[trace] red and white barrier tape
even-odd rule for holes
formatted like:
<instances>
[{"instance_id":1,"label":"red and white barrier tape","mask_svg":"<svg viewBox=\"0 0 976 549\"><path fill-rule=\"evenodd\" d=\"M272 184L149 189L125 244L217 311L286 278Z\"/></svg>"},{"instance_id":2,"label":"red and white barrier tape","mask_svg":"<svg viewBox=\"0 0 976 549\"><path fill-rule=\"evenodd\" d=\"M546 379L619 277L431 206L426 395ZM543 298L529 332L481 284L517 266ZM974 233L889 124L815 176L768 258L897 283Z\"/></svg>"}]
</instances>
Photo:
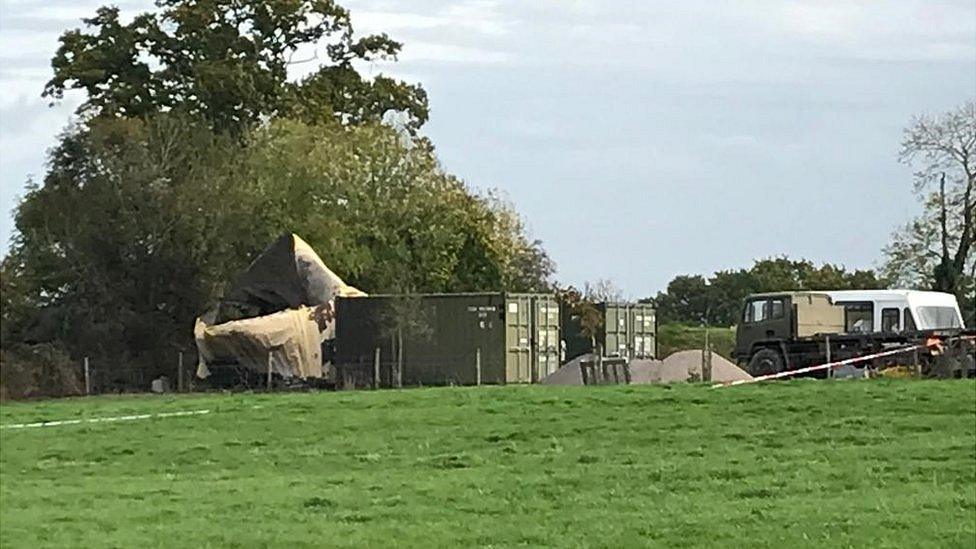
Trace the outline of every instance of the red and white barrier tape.
<instances>
[{"instance_id":1,"label":"red and white barrier tape","mask_svg":"<svg viewBox=\"0 0 976 549\"><path fill-rule=\"evenodd\" d=\"M944 344L942 340L935 340L922 344L909 346L880 352L833 362L756 377L750 379L738 380L713 385L712 388L716 388L736 385L747 384L793 376L800 374L823 370L827 370L841 366L874 359L889 356L940 345Z\"/></svg>"}]
</instances>

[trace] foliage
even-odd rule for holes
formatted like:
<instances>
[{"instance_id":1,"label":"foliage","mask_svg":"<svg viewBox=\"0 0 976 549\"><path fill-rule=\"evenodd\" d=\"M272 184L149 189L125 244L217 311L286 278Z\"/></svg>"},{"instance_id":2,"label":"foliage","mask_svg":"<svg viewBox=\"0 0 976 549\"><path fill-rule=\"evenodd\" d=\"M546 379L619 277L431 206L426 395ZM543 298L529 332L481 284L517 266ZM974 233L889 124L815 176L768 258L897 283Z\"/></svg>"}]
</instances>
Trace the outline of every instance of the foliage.
<instances>
[{"instance_id":1,"label":"foliage","mask_svg":"<svg viewBox=\"0 0 976 549\"><path fill-rule=\"evenodd\" d=\"M379 124L354 127L318 126L291 121L278 121L255 139L250 152L256 185L272 200L266 204L271 216L301 235L345 281L370 292L528 291L547 284L553 268L548 256L525 235L523 223L511 205L491 195L484 197L473 194L460 179L442 172L430 142L423 138L410 138Z\"/></svg>"},{"instance_id":2,"label":"foliage","mask_svg":"<svg viewBox=\"0 0 976 549\"><path fill-rule=\"evenodd\" d=\"M139 118L175 109L208 120L216 130L239 132L268 117L285 116L312 122L335 120L351 124L380 120L391 111L405 114L407 128L414 132L428 117L427 95L420 86L406 84L381 75L369 81L354 69L354 62L394 59L402 46L384 34L356 38L348 11L331 0L157 0L158 11L139 14L125 24L117 7L101 7L94 17L85 19L86 28L65 32L52 62L54 74L43 93L58 100L70 89L84 90L88 96L78 111L85 119L98 116ZM318 62L319 49L323 49L327 64L317 64L301 81L289 81L288 67L297 64L294 56L313 55L305 62Z\"/></svg>"},{"instance_id":3,"label":"foliage","mask_svg":"<svg viewBox=\"0 0 976 549\"><path fill-rule=\"evenodd\" d=\"M757 260L750 269L729 270L716 272L709 278L699 275L680 275L671 280L665 292L661 292L652 300L656 305L660 321L719 326L729 326L738 323L743 298L752 293L800 290L878 289L887 286L887 281L868 269L849 271L842 267L826 263L818 266L807 260L792 260L786 257Z\"/></svg>"},{"instance_id":4,"label":"foliage","mask_svg":"<svg viewBox=\"0 0 976 549\"><path fill-rule=\"evenodd\" d=\"M529 290L548 281L535 279L552 272L546 254L536 250L541 266L522 256L534 248L514 211L500 201L475 195L458 179L441 171L429 142L378 124L347 126L278 120L250 132L233 136L214 132L204 123L176 114L162 114L146 120L100 118L66 133L52 155L44 185L33 185L16 211L17 236L3 266L3 343L59 341L75 356L103 357L116 364L138 363L149 377L172 371L176 349L192 348L191 321L280 233L295 232L305 238L346 281L370 292L387 292L405 288L427 291Z\"/></svg>"},{"instance_id":5,"label":"foliage","mask_svg":"<svg viewBox=\"0 0 976 549\"><path fill-rule=\"evenodd\" d=\"M557 287L555 291L557 299L563 312L573 318L578 319L581 334L588 338L590 342L591 349L596 347L596 339L605 322L604 316L597 307L597 302L574 287L569 286L565 287Z\"/></svg>"},{"instance_id":6,"label":"foliage","mask_svg":"<svg viewBox=\"0 0 976 549\"><path fill-rule=\"evenodd\" d=\"M660 387L495 387L337 393L249 394L76 399L0 405L0 424L208 409L205 415L2 431L0 545L32 547L138 547L150 540L158 547L245 546L446 547L450 546L767 547L970 547L976 534L973 450L976 439L976 386L972 380L820 382L802 380L718 389L692 385Z\"/></svg>"},{"instance_id":7,"label":"foliage","mask_svg":"<svg viewBox=\"0 0 976 549\"><path fill-rule=\"evenodd\" d=\"M434 333L429 312L424 306L423 300L416 294L404 294L392 297L380 315L379 321L381 326L380 335L384 338L396 338L398 346L402 347L402 340L404 336L425 340L429 340Z\"/></svg>"},{"instance_id":8,"label":"foliage","mask_svg":"<svg viewBox=\"0 0 976 549\"><path fill-rule=\"evenodd\" d=\"M923 205L923 213L893 233L891 243L885 248L886 262L884 269L885 274L903 285L927 288L956 294L970 322L976 321L976 101L970 101L954 110L935 117L917 116L905 133L899 159L915 169L915 191Z\"/></svg>"},{"instance_id":9,"label":"foliage","mask_svg":"<svg viewBox=\"0 0 976 549\"><path fill-rule=\"evenodd\" d=\"M667 323L658 325L658 354L660 358L664 358L675 352L686 350L699 350L705 348L705 330L708 329L708 340L714 352L728 359L732 356L735 343L735 329L724 327L711 327L695 326L677 323Z\"/></svg>"},{"instance_id":10,"label":"foliage","mask_svg":"<svg viewBox=\"0 0 976 549\"><path fill-rule=\"evenodd\" d=\"M63 348L59 344L42 343L33 345L17 344L0 349L0 400L28 398L46 396L70 396L84 393L80 370L77 363L72 362Z\"/></svg>"}]
</instances>

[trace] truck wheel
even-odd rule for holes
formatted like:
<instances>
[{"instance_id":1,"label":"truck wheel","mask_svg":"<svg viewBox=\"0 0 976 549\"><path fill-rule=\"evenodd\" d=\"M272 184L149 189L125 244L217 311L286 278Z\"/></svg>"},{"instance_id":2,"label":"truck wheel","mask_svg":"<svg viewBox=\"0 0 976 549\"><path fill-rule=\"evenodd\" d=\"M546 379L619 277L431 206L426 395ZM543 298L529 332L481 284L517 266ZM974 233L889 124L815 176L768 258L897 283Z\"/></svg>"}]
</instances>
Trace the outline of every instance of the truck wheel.
<instances>
[{"instance_id":1,"label":"truck wheel","mask_svg":"<svg viewBox=\"0 0 976 549\"><path fill-rule=\"evenodd\" d=\"M750 374L754 376L758 376L774 374L783 371L783 360L780 353L772 349L764 348L757 351L750 359L748 367Z\"/></svg>"}]
</instances>

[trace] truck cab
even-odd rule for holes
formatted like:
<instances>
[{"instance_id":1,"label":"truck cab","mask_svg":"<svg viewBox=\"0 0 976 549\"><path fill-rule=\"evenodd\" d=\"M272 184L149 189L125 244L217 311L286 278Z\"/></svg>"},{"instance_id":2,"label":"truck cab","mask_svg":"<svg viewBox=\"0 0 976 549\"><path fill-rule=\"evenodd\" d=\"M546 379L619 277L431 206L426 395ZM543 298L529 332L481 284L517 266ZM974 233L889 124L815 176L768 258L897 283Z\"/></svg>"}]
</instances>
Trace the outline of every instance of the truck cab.
<instances>
[{"instance_id":1,"label":"truck cab","mask_svg":"<svg viewBox=\"0 0 976 549\"><path fill-rule=\"evenodd\" d=\"M736 344L734 352L735 358L742 362L748 362L757 349L795 337L793 303L793 293L776 293L774 294L757 294L751 295L746 298L736 332Z\"/></svg>"}]
</instances>

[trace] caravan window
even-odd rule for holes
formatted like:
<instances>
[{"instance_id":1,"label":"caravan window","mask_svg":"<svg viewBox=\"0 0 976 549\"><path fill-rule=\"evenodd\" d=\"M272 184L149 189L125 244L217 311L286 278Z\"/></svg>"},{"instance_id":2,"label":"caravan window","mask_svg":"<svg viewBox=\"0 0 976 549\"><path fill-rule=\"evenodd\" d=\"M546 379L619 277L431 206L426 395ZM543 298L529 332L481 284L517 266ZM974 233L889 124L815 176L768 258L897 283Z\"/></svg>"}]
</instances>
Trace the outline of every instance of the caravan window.
<instances>
[{"instance_id":1,"label":"caravan window","mask_svg":"<svg viewBox=\"0 0 976 549\"><path fill-rule=\"evenodd\" d=\"M919 323L923 329L959 328L963 325L954 307L934 306L923 306L917 308Z\"/></svg>"},{"instance_id":2,"label":"caravan window","mask_svg":"<svg viewBox=\"0 0 976 549\"><path fill-rule=\"evenodd\" d=\"M916 325L913 318L910 308L906 307L903 310L905 331L916 331Z\"/></svg>"},{"instance_id":3,"label":"caravan window","mask_svg":"<svg viewBox=\"0 0 976 549\"><path fill-rule=\"evenodd\" d=\"M900 312L898 308L883 308L881 314L881 332L897 332L900 328L900 321L899 323Z\"/></svg>"},{"instance_id":4,"label":"caravan window","mask_svg":"<svg viewBox=\"0 0 976 549\"><path fill-rule=\"evenodd\" d=\"M845 314L845 333L869 333L873 331L873 304L868 301L863 303L850 303L844 304Z\"/></svg>"}]
</instances>

